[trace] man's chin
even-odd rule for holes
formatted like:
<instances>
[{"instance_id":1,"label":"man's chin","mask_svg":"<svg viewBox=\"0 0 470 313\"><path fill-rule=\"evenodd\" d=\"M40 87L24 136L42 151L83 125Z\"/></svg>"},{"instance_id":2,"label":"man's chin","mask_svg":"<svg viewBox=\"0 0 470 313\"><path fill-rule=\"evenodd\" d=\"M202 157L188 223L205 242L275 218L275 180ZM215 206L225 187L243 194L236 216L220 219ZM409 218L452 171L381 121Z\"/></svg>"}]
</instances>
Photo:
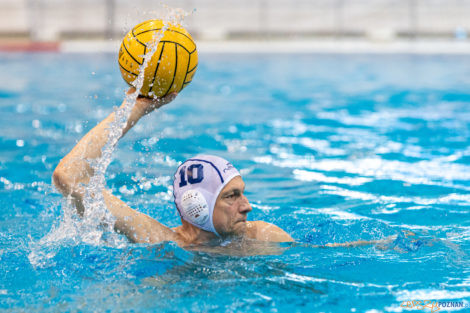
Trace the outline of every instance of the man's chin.
<instances>
[{"instance_id":1,"label":"man's chin","mask_svg":"<svg viewBox=\"0 0 470 313\"><path fill-rule=\"evenodd\" d=\"M244 236L246 233L247 229L247 225L246 221L242 221L244 222L240 222L236 223L234 231L234 233L238 235L239 236Z\"/></svg>"},{"instance_id":2,"label":"man's chin","mask_svg":"<svg viewBox=\"0 0 470 313\"><path fill-rule=\"evenodd\" d=\"M242 221L244 222L237 222L234 226L231 232L226 233L222 236L225 237L244 237L247 231L247 229L246 222Z\"/></svg>"}]
</instances>

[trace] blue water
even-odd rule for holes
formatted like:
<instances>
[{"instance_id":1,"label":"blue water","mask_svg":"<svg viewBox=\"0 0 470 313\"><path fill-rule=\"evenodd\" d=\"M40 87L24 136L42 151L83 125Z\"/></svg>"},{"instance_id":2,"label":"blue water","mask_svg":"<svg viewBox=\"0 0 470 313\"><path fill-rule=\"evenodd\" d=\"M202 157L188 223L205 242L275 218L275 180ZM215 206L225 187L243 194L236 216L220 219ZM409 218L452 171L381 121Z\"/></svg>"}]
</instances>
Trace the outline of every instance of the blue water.
<instances>
[{"instance_id":1,"label":"blue water","mask_svg":"<svg viewBox=\"0 0 470 313\"><path fill-rule=\"evenodd\" d=\"M108 187L131 206L172 227L181 224L171 198L171 178L179 162L198 153L217 154L230 160L244 175L247 196L253 207L248 219L269 221L283 228L296 239L296 244L271 245L272 255L241 257L183 250L171 242L154 245L129 244L121 237L118 245L104 238L98 246L79 239L84 234L71 234L62 227L73 225L76 215L66 222L67 204L51 184L51 173L60 160L85 133L121 103L126 86L120 76L115 54L0 54L0 56L0 309L6 312L302 312L402 312L402 301L429 300L470 301L470 88L470 59L466 56L371 55L201 55L197 76L174 102L140 121L120 142L107 173ZM393 235L397 238L384 245L349 248L318 248L314 245L345 241L381 239Z\"/></svg>"}]
</instances>

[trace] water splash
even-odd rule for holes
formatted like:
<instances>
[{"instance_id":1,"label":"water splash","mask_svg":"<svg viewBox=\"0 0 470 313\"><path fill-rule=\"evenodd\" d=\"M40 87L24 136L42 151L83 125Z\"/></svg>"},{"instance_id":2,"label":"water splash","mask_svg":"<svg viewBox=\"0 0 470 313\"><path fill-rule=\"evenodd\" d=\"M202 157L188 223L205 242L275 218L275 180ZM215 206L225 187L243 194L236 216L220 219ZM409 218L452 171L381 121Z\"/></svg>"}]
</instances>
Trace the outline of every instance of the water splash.
<instances>
[{"instance_id":1,"label":"water splash","mask_svg":"<svg viewBox=\"0 0 470 313\"><path fill-rule=\"evenodd\" d=\"M125 98L124 105L114 110L115 118L109 125L108 129L108 139L102 150L102 156L89 162L94 171L94 175L90 179L89 183L85 187L84 208L85 206L84 223L90 226L90 230L84 238L88 243L95 244L100 244L103 232L99 231L91 231L98 229L98 225L106 225L106 230L112 233L114 225L114 218L111 213L107 210L102 192L96 192L102 190L106 187L105 172L112 160L112 155L127 123L127 121L139 95L144 82L145 69L156 51L159 43L165 32L168 28L168 21L165 21L162 29L154 35L153 41L149 45L149 51L145 54L143 63L139 69L139 75L133 83L135 91L131 93L127 93Z\"/></svg>"},{"instance_id":2,"label":"water splash","mask_svg":"<svg viewBox=\"0 0 470 313\"><path fill-rule=\"evenodd\" d=\"M32 265L36 267L46 267L54 264L51 260L63 244L76 244L83 242L92 245L106 245L121 248L128 242L114 232L115 217L107 210L102 190L106 188L105 172L113 159L113 153L127 123L129 117L143 86L145 70L157 50L159 42L170 25L182 25L182 21L189 14L181 9L164 6L166 13L162 20L164 25L161 30L155 33L153 41L148 44L148 51L144 56L144 61L139 70L139 75L133 83L135 91L131 93L127 93L123 105L119 107L114 107L115 119L107 126L108 136L107 143L103 146L101 157L88 161L94 173L88 184L84 185L84 195L83 204L85 208L83 218L79 220L75 208L69 199L62 204L64 214L58 225L54 226L48 234L37 242L31 242L31 252L28 257Z\"/></svg>"}]
</instances>

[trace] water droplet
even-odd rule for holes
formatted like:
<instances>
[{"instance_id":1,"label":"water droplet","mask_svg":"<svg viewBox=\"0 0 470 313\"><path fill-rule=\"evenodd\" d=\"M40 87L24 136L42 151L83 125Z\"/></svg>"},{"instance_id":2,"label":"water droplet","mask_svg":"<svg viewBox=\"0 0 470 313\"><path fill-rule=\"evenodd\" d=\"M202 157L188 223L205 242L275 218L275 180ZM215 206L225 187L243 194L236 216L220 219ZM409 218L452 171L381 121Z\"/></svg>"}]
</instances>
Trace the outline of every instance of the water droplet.
<instances>
[{"instance_id":1,"label":"water droplet","mask_svg":"<svg viewBox=\"0 0 470 313\"><path fill-rule=\"evenodd\" d=\"M27 111L27 106L24 104L21 103L17 105L16 110L19 113L23 113Z\"/></svg>"},{"instance_id":2,"label":"water droplet","mask_svg":"<svg viewBox=\"0 0 470 313\"><path fill-rule=\"evenodd\" d=\"M59 103L57 108L59 112L65 112L66 110L66 105L63 103Z\"/></svg>"},{"instance_id":3,"label":"water droplet","mask_svg":"<svg viewBox=\"0 0 470 313\"><path fill-rule=\"evenodd\" d=\"M81 133L83 130L83 128L81 124L77 124L74 129L76 131L74 132Z\"/></svg>"},{"instance_id":4,"label":"water droplet","mask_svg":"<svg viewBox=\"0 0 470 313\"><path fill-rule=\"evenodd\" d=\"M39 120L36 119L32 121L32 126L37 129L38 128L42 125L41 124Z\"/></svg>"},{"instance_id":5,"label":"water droplet","mask_svg":"<svg viewBox=\"0 0 470 313\"><path fill-rule=\"evenodd\" d=\"M24 145L24 140L19 139L16 141L16 145L19 147L23 147Z\"/></svg>"}]
</instances>

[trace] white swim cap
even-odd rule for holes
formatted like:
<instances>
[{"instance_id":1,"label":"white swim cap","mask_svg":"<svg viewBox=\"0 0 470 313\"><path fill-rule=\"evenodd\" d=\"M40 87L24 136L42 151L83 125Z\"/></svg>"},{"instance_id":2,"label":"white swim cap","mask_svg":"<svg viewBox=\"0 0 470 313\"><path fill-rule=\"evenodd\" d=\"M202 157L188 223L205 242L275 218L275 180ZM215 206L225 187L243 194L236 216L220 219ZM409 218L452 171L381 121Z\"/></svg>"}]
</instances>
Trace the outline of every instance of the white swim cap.
<instances>
[{"instance_id":1,"label":"white swim cap","mask_svg":"<svg viewBox=\"0 0 470 313\"><path fill-rule=\"evenodd\" d=\"M173 191L175 204L181 217L188 222L197 227L214 233L219 236L213 224L213 213L216 200L220 192L229 181L240 174L236 168L231 163L224 159L216 156L208 155L199 155L187 160L179 166L174 176Z\"/></svg>"}]
</instances>

